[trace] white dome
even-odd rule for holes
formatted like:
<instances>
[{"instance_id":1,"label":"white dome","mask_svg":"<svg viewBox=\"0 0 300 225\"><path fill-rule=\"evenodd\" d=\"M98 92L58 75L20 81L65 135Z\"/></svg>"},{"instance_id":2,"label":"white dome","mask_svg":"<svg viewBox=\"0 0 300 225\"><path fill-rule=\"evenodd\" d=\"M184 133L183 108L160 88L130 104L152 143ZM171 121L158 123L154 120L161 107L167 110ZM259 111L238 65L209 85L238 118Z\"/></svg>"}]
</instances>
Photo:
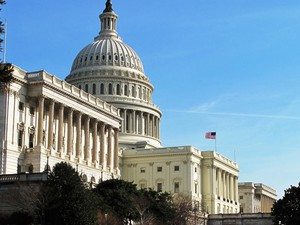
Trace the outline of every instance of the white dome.
<instances>
[{"instance_id":1,"label":"white dome","mask_svg":"<svg viewBox=\"0 0 300 225\"><path fill-rule=\"evenodd\" d=\"M123 119L119 139L121 148L136 148L141 146L160 147L160 120L162 115L160 109L152 103L152 97L153 87L148 78L145 74L142 63L139 57L132 48L125 44L119 36L116 30L117 14L113 11L111 2L107 0L105 10L100 15L101 27L99 35L89 44L80 51L74 60L70 74L66 77L66 81L91 94L102 99L118 108Z\"/></svg>"},{"instance_id":2,"label":"white dome","mask_svg":"<svg viewBox=\"0 0 300 225\"><path fill-rule=\"evenodd\" d=\"M83 67L86 71L87 67L97 67L99 68L105 66L123 67L132 69L137 70L142 73L144 73L142 62L138 56L132 48L125 44L119 39L108 39L105 37L98 36L93 42L82 49L76 57L72 65L71 74L79 72ZM92 69L98 69L94 68Z\"/></svg>"}]
</instances>

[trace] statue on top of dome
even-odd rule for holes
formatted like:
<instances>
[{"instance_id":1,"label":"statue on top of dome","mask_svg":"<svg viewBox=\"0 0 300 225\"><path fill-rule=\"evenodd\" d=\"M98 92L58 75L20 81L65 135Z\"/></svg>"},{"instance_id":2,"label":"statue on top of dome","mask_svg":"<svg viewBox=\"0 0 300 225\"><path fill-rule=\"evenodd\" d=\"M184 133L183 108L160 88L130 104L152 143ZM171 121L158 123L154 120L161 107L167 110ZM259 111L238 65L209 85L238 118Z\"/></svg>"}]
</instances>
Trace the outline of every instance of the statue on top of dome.
<instances>
[{"instance_id":1,"label":"statue on top of dome","mask_svg":"<svg viewBox=\"0 0 300 225\"><path fill-rule=\"evenodd\" d=\"M106 5L106 7L104 11L102 12L113 12L112 5L111 1L109 0L107 0Z\"/></svg>"}]
</instances>

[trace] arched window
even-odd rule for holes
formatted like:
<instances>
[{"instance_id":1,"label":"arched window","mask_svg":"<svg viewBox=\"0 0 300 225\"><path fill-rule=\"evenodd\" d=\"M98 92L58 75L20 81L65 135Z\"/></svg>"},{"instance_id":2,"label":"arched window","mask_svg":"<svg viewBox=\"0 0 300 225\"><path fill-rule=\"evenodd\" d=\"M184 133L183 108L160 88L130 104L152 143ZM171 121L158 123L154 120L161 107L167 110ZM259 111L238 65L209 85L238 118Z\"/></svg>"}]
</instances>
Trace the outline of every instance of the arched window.
<instances>
[{"instance_id":1,"label":"arched window","mask_svg":"<svg viewBox=\"0 0 300 225\"><path fill-rule=\"evenodd\" d=\"M105 84L101 83L100 88L100 94L104 94L104 85Z\"/></svg>"},{"instance_id":2,"label":"arched window","mask_svg":"<svg viewBox=\"0 0 300 225\"><path fill-rule=\"evenodd\" d=\"M121 95L120 88L120 84L117 84L116 89L117 87L117 95Z\"/></svg>"},{"instance_id":3,"label":"arched window","mask_svg":"<svg viewBox=\"0 0 300 225\"><path fill-rule=\"evenodd\" d=\"M127 85L124 85L124 95L128 96L128 89Z\"/></svg>"},{"instance_id":4,"label":"arched window","mask_svg":"<svg viewBox=\"0 0 300 225\"><path fill-rule=\"evenodd\" d=\"M113 90L111 82L109 85L109 94L112 95L113 94Z\"/></svg>"},{"instance_id":5,"label":"arched window","mask_svg":"<svg viewBox=\"0 0 300 225\"><path fill-rule=\"evenodd\" d=\"M93 84L93 92L91 93L96 94L96 84Z\"/></svg>"},{"instance_id":6,"label":"arched window","mask_svg":"<svg viewBox=\"0 0 300 225\"><path fill-rule=\"evenodd\" d=\"M86 84L85 87L85 92L88 92L88 84Z\"/></svg>"}]
</instances>

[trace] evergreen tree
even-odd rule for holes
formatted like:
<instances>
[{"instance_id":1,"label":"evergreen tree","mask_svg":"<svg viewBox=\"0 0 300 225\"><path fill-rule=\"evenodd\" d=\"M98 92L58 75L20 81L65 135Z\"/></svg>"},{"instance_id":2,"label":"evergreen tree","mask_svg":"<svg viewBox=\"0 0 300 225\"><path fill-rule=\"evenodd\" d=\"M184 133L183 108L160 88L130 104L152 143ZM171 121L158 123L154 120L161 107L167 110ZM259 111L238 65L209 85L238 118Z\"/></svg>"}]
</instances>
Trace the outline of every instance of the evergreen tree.
<instances>
[{"instance_id":1,"label":"evergreen tree","mask_svg":"<svg viewBox=\"0 0 300 225\"><path fill-rule=\"evenodd\" d=\"M274 220L275 224L281 224L279 223L286 225L293 225L300 224L300 184L299 182L298 186L292 186L286 190L284 195L282 199L277 200L274 204L272 211L272 215L275 217Z\"/></svg>"},{"instance_id":2,"label":"evergreen tree","mask_svg":"<svg viewBox=\"0 0 300 225\"><path fill-rule=\"evenodd\" d=\"M48 179L42 187L41 191L44 200L41 203L39 213L42 224L51 225L91 225L96 224L96 215L97 215L94 196L91 191L86 188L79 175L71 165L65 162L62 162L55 165L52 172L50 172Z\"/></svg>"}]
</instances>

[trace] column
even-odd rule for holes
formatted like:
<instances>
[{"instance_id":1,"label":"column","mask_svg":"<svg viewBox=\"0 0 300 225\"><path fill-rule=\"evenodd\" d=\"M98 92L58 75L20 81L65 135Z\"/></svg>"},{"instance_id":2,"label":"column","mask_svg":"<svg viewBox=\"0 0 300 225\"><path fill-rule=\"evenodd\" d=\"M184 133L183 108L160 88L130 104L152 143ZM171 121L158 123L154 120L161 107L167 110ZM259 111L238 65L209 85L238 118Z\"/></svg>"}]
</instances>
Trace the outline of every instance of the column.
<instances>
[{"instance_id":1,"label":"column","mask_svg":"<svg viewBox=\"0 0 300 225\"><path fill-rule=\"evenodd\" d=\"M221 169L218 169L218 190L219 188L218 196L221 197L222 195L222 176Z\"/></svg>"},{"instance_id":2,"label":"column","mask_svg":"<svg viewBox=\"0 0 300 225\"><path fill-rule=\"evenodd\" d=\"M68 131L67 148L67 153L69 156L71 160L71 158L73 147L73 109L70 108L68 112Z\"/></svg>"},{"instance_id":3,"label":"column","mask_svg":"<svg viewBox=\"0 0 300 225\"><path fill-rule=\"evenodd\" d=\"M110 125L108 128L108 153L107 162L107 166L111 172L112 166L111 168L112 158L112 128Z\"/></svg>"},{"instance_id":4,"label":"column","mask_svg":"<svg viewBox=\"0 0 300 225\"><path fill-rule=\"evenodd\" d=\"M157 125L157 138L160 139L160 118L158 118Z\"/></svg>"},{"instance_id":5,"label":"column","mask_svg":"<svg viewBox=\"0 0 300 225\"><path fill-rule=\"evenodd\" d=\"M238 178L236 175L234 178L234 188L235 186L234 194L234 198L235 202L238 202Z\"/></svg>"},{"instance_id":6,"label":"column","mask_svg":"<svg viewBox=\"0 0 300 225\"><path fill-rule=\"evenodd\" d=\"M114 130L114 163L113 161L114 168L116 171L116 173L118 173L119 163L118 151L119 149L119 142L118 138L119 134L119 130L120 129L116 128Z\"/></svg>"},{"instance_id":7,"label":"column","mask_svg":"<svg viewBox=\"0 0 300 225\"><path fill-rule=\"evenodd\" d=\"M85 120L85 126L84 124L85 134L85 138L84 155L84 159L88 162L90 159L90 126L89 128L90 122L90 118L87 116Z\"/></svg>"},{"instance_id":8,"label":"column","mask_svg":"<svg viewBox=\"0 0 300 225\"><path fill-rule=\"evenodd\" d=\"M49 106L49 121L48 125L49 123L48 132L48 149L51 151L53 148L53 129L54 113L54 101L51 100Z\"/></svg>"},{"instance_id":9,"label":"column","mask_svg":"<svg viewBox=\"0 0 300 225\"><path fill-rule=\"evenodd\" d=\"M43 145L42 141L43 143L43 122L44 106L44 98L42 95L39 99L39 105L38 114L39 112L38 119L38 146L42 146Z\"/></svg>"},{"instance_id":10,"label":"column","mask_svg":"<svg viewBox=\"0 0 300 225\"><path fill-rule=\"evenodd\" d=\"M233 177L230 173L229 177L230 191L230 199L232 202L233 198L234 191L233 182Z\"/></svg>"},{"instance_id":11,"label":"column","mask_svg":"<svg viewBox=\"0 0 300 225\"><path fill-rule=\"evenodd\" d=\"M81 143L82 139L81 141L81 125L82 113L80 112L77 113L76 124L76 158L78 158L78 161L81 157L81 145L82 147Z\"/></svg>"},{"instance_id":12,"label":"column","mask_svg":"<svg viewBox=\"0 0 300 225\"><path fill-rule=\"evenodd\" d=\"M154 135L153 135L156 139L157 137L157 118L155 115L154 119L155 123L154 124Z\"/></svg>"},{"instance_id":13,"label":"column","mask_svg":"<svg viewBox=\"0 0 300 225\"><path fill-rule=\"evenodd\" d=\"M226 171L226 198L228 201L229 198L229 194L230 190L229 187L230 189L229 184L229 175Z\"/></svg>"},{"instance_id":14,"label":"column","mask_svg":"<svg viewBox=\"0 0 300 225\"><path fill-rule=\"evenodd\" d=\"M154 125L155 123L154 122L155 118L153 114L152 117L152 122L151 135L153 138L155 135L155 130Z\"/></svg>"},{"instance_id":15,"label":"column","mask_svg":"<svg viewBox=\"0 0 300 225\"><path fill-rule=\"evenodd\" d=\"M100 138L101 136L100 143L100 164L102 167L103 168L104 168L105 158L105 144L104 146L105 142L105 124L103 123L101 123L100 128Z\"/></svg>"},{"instance_id":16,"label":"column","mask_svg":"<svg viewBox=\"0 0 300 225\"><path fill-rule=\"evenodd\" d=\"M60 153L61 153L63 144L63 128L64 106L61 104L60 103L59 112L58 133L58 150L56 150Z\"/></svg>"},{"instance_id":17,"label":"column","mask_svg":"<svg viewBox=\"0 0 300 225\"><path fill-rule=\"evenodd\" d=\"M123 117L124 115L123 120L123 126L124 124L123 128L123 132L126 133L127 133L127 109L124 109L124 112Z\"/></svg>"},{"instance_id":18,"label":"column","mask_svg":"<svg viewBox=\"0 0 300 225\"><path fill-rule=\"evenodd\" d=\"M223 189L222 187L223 191L223 199L227 198L226 197L226 178L225 171L222 172L223 182Z\"/></svg>"},{"instance_id":19,"label":"column","mask_svg":"<svg viewBox=\"0 0 300 225\"><path fill-rule=\"evenodd\" d=\"M93 133L93 148L92 157L92 161L96 166L97 162L97 155L98 143L97 128L98 123L96 119L95 121L94 119L92 131Z\"/></svg>"},{"instance_id":20,"label":"column","mask_svg":"<svg viewBox=\"0 0 300 225\"><path fill-rule=\"evenodd\" d=\"M133 128L132 133L136 133L136 113L134 109L132 112L132 126Z\"/></svg>"},{"instance_id":21,"label":"column","mask_svg":"<svg viewBox=\"0 0 300 225\"><path fill-rule=\"evenodd\" d=\"M145 119L144 114L146 113L140 112L141 120L141 134L144 135L145 135Z\"/></svg>"},{"instance_id":22,"label":"column","mask_svg":"<svg viewBox=\"0 0 300 225\"><path fill-rule=\"evenodd\" d=\"M150 136L150 115L151 114L147 113L147 126L146 124L147 128L147 135Z\"/></svg>"}]
</instances>

